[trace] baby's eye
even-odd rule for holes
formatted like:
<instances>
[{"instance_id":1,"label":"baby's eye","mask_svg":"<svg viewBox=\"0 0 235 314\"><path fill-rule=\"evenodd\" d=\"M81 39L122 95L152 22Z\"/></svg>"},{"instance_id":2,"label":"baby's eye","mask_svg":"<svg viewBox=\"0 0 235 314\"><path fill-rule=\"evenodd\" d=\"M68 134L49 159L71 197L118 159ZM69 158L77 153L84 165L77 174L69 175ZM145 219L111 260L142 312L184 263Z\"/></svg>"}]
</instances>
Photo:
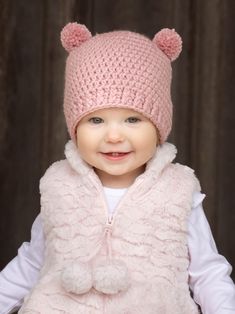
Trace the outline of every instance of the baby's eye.
<instances>
[{"instance_id":1,"label":"baby's eye","mask_svg":"<svg viewBox=\"0 0 235 314\"><path fill-rule=\"evenodd\" d=\"M88 120L88 121L94 124L99 124L103 122L103 119L98 117L93 117Z\"/></svg>"},{"instance_id":2,"label":"baby's eye","mask_svg":"<svg viewBox=\"0 0 235 314\"><path fill-rule=\"evenodd\" d=\"M130 117L126 119L127 122L132 123L136 123L142 120L138 119L140 118L134 117Z\"/></svg>"}]
</instances>

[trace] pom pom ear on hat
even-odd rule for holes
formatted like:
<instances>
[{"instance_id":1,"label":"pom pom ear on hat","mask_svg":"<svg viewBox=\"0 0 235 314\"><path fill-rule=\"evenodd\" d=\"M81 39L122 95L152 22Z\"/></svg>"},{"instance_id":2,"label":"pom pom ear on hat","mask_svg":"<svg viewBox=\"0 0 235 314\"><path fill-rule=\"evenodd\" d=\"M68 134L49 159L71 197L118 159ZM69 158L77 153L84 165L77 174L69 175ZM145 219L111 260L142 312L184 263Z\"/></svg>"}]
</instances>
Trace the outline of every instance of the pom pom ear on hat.
<instances>
[{"instance_id":1,"label":"pom pom ear on hat","mask_svg":"<svg viewBox=\"0 0 235 314\"><path fill-rule=\"evenodd\" d=\"M163 51L168 58L172 61L173 61L178 58L181 52L182 48L182 40L179 34L173 29L164 28L155 35L152 41L156 44L159 49Z\"/></svg>"},{"instance_id":2,"label":"pom pom ear on hat","mask_svg":"<svg viewBox=\"0 0 235 314\"><path fill-rule=\"evenodd\" d=\"M92 36L90 32L85 25L74 22L75 23L69 23L62 29L61 34L61 42L66 51L71 52L73 49L78 47L84 42L91 38Z\"/></svg>"}]
</instances>

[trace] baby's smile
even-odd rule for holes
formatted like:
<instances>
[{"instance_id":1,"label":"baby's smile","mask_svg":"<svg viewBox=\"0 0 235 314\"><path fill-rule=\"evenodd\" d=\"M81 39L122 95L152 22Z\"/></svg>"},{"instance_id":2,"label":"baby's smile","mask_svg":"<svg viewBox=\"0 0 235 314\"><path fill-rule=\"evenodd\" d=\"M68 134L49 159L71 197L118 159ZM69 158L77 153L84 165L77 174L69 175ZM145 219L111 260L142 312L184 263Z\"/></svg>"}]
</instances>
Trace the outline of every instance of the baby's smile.
<instances>
[{"instance_id":1,"label":"baby's smile","mask_svg":"<svg viewBox=\"0 0 235 314\"><path fill-rule=\"evenodd\" d=\"M125 158L130 155L131 152L110 152L106 153L101 153L104 157L110 160L121 160Z\"/></svg>"}]
</instances>

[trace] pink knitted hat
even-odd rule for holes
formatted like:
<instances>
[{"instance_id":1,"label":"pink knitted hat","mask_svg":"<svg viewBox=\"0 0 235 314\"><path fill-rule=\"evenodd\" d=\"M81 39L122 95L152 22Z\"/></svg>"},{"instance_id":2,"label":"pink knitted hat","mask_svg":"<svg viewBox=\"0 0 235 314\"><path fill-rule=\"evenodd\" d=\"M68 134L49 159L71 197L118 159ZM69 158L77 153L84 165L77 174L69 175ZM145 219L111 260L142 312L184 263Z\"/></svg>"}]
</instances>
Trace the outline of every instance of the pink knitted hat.
<instances>
[{"instance_id":1,"label":"pink knitted hat","mask_svg":"<svg viewBox=\"0 0 235 314\"><path fill-rule=\"evenodd\" d=\"M116 107L133 109L141 113L152 121L158 130L160 137L161 144L166 140L172 125L172 111L171 92L170 94L172 72L171 61L175 60L180 54L182 47L182 42L181 38L174 30L164 29L157 33L152 40L140 34L127 31L115 31L92 36L88 29L83 25L75 23L69 23L63 29L61 33L61 39L63 47L69 52L66 64L65 86L64 99L64 111L69 133L72 139L75 140L76 127L81 118L91 112L99 109Z\"/></svg>"}]
</instances>

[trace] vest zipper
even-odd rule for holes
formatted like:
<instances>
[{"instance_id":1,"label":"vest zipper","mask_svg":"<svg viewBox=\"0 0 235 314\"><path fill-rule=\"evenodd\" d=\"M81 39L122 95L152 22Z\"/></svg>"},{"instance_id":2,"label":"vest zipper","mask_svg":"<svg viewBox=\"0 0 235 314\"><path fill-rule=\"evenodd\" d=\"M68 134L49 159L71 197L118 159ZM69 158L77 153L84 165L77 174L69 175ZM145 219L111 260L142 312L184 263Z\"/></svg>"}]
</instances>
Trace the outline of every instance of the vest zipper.
<instances>
[{"instance_id":1,"label":"vest zipper","mask_svg":"<svg viewBox=\"0 0 235 314\"><path fill-rule=\"evenodd\" d=\"M100 182L97 182L97 186L101 196L104 206L106 219L106 223L105 223L109 230L113 226L114 222L114 219L117 214L119 209L132 190L135 190L143 180L143 178L137 178L135 182L133 184L126 192L121 198L117 204L112 215L109 215L109 208L107 203L105 194L102 186Z\"/></svg>"},{"instance_id":2,"label":"vest zipper","mask_svg":"<svg viewBox=\"0 0 235 314\"><path fill-rule=\"evenodd\" d=\"M137 188L137 186L143 181L139 178L137 178L135 183L131 186L121 198L116 206L114 210L114 213L110 216L109 214L109 210L104 191L103 187L99 183L99 187L101 194L101 195L104 205L106 217L107 217L105 225L105 235L107 247L107 255L110 261L112 258L112 249L111 240L112 230L114 223L115 216L117 215L119 208L121 208L122 205L125 200L128 196L131 191Z\"/></svg>"},{"instance_id":3,"label":"vest zipper","mask_svg":"<svg viewBox=\"0 0 235 314\"><path fill-rule=\"evenodd\" d=\"M95 183L96 186L101 196L102 201L104 206L105 214L106 219L104 229L104 239L106 239L107 251L107 255L110 261L112 258L111 235L115 217L117 214L119 209L132 190L135 190L143 180L144 179L143 177L139 177L121 198L117 205L116 206L114 212L115 213L110 216L109 214L109 210L104 191L103 187L100 181L96 178ZM93 182L94 181L94 177L92 177Z\"/></svg>"}]
</instances>

